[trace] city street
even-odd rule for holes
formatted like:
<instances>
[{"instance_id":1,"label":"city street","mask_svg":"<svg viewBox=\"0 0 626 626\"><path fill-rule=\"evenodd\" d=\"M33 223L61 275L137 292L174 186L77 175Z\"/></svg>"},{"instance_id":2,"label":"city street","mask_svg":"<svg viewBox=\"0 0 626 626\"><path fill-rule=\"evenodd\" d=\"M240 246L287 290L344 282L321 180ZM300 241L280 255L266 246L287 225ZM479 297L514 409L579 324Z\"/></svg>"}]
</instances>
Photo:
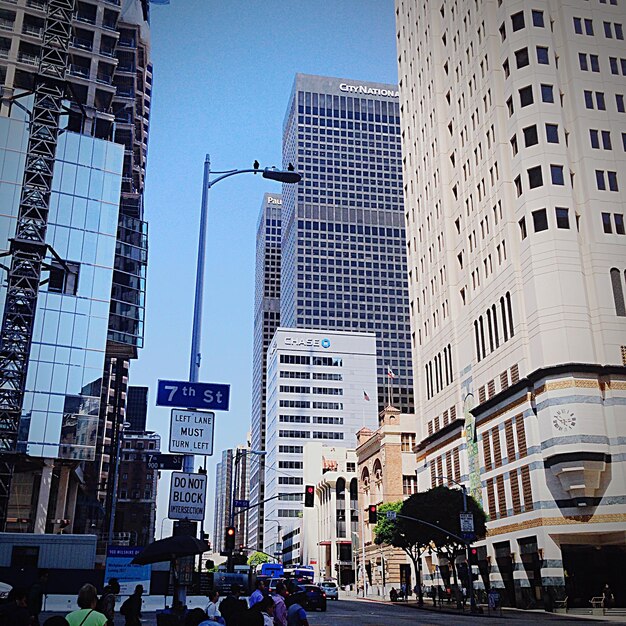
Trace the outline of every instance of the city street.
<instances>
[{"instance_id":1,"label":"city street","mask_svg":"<svg viewBox=\"0 0 626 626\"><path fill-rule=\"evenodd\" d=\"M603 618L596 620L588 618L571 618L537 612L505 611L502 617L497 616L489 617L485 615L473 617L467 615L459 616L452 614L412 608L401 604L392 605L388 603L350 599L329 602L327 612L308 612L309 624L317 626L380 626L384 624L399 626L415 625L456 624L471 626L487 622L492 625L513 623L520 626L535 626L539 624L549 623L555 626L564 626L607 623L612 624L626 624L626 622L618 618ZM143 615L142 626L156 626L156 613L147 610ZM121 626L124 620L121 616L116 615L116 626ZM51 615L64 615L64 613L45 613L41 622ZM200 606L200 601L191 603Z\"/></svg>"}]
</instances>

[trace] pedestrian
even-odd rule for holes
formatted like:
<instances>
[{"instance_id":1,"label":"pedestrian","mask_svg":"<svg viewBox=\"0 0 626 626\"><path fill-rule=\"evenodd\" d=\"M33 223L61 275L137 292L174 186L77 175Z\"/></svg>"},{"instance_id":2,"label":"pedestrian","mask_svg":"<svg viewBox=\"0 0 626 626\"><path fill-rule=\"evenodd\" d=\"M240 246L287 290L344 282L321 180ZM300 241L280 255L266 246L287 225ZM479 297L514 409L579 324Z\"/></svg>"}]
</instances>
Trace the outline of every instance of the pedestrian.
<instances>
[{"instance_id":1,"label":"pedestrian","mask_svg":"<svg viewBox=\"0 0 626 626\"><path fill-rule=\"evenodd\" d=\"M39 626L39 616L43 607L43 600L48 579L48 571L43 569L38 572L38 580L30 588L27 599L28 607L31 617L31 622L33 626Z\"/></svg>"},{"instance_id":2,"label":"pedestrian","mask_svg":"<svg viewBox=\"0 0 626 626\"><path fill-rule=\"evenodd\" d=\"M396 602L398 598L398 594L395 588L396 587L392 587L390 591L390 598L391 602Z\"/></svg>"},{"instance_id":3,"label":"pedestrian","mask_svg":"<svg viewBox=\"0 0 626 626\"><path fill-rule=\"evenodd\" d=\"M264 592L265 586L263 580L257 580L255 586L255 591L251 595L249 599L249 608L251 608L257 603L261 601L265 596Z\"/></svg>"},{"instance_id":4,"label":"pedestrian","mask_svg":"<svg viewBox=\"0 0 626 626\"><path fill-rule=\"evenodd\" d=\"M287 602L288 606L288 626L309 626L306 612L302 605L306 600L301 596L304 594L294 594L294 596L290 597Z\"/></svg>"},{"instance_id":5,"label":"pedestrian","mask_svg":"<svg viewBox=\"0 0 626 626\"><path fill-rule=\"evenodd\" d=\"M278 582L276 585L275 592L272 596L275 604L274 615L274 626L287 626L287 609L285 601L288 595L286 585L282 582Z\"/></svg>"},{"instance_id":6,"label":"pedestrian","mask_svg":"<svg viewBox=\"0 0 626 626\"><path fill-rule=\"evenodd\" d=\"M28 595L25 589L15 588L9 592L6 604L0 606L0 626L29 626L31 623L31 616L28 607L27 599Z\"/></svg>"},{"instance_id":7,"label":"pedestrian","mask_svg":"<svg viewBox=\"0 0 626 626\"><path fill-rule=\"evenodd\" d=\"M208 595L209 601L206 607L205 611L207 615L209 620L214 621L219 621L216 619L222 617L218 607L219 593L215 590L209 590Z\"/></svg>"},{"instance_id":8,"label":"pedestrian","mask_svg":"<svg viewBox=\"0 0 626 626\"><path fill-rule=\"evenodd\" d=\"M602 591L603 605L604 608L609 609L613 607L614 603L614 596L610 587L608 583L605 583Z\"/></svg>"},{"instance_id":9,"label":"pedestrian","mask_svg":"<svg viewBox=\"0 0 626 626\"><path fill-rule=\"evenodd\" d=\"M263 626L274 626L274 621L275 603L272 597L267 596L263 598L260 602L256 604L254 608L259 607L258 609L263 617Z\"/></svg>"},{"instance_id":10,"label":"pedestrian","mask_svg":"<svg viewBox=\"0 0 626 626\"><path fill-rule=\"evenodd\" d=\"M214 620L210 620L206 612L201 608L194 608L189 611L185 617L184 626L212 626L215 624Z\"/></svg>"},{"instance_id":11,"label":"pedestrian","mask_svg":"<svg viewBox=\"0 0 626 626\"><path fill-rule=\"evenodd\" d=\"M219 608L221 614L224 619L227 626L239 626L242 620L242 616L247 609L247 604L245 600L240 599L241 591L241 587L238 583L233 583L229 594L222 601Z\"/></svg>"},{"instance_id":12,"label":"pedestrian","mask_svg":"<svg viewBox=\"0 0 626 626\"><path fill-rule=\"evenodd\" d=\"M104 587L103 592L97 604L98 611L105 615L107 619L107 626L114 626L114 620L116 596L120 591L120 586L117 578L110 578L107 585Z\"/></svg>"},{"instance_id":13,"label":"pedestrian","mask_svg":"<svg viewBox=\"0 0 626 626\"><path fill-rule=\"evenodd\" d=\"M81 587L78 596L77 602L79 609L68 614L66 617L69 626L103 626L107 625L107 617L96 609L98 602L97 589L92 585L88 583Z\"/></svg>"},{"instance_id":14,"label":"pedestrian","mask_svg":"<svg viewBox=\"0 0 626 626\"><path fill-rule=\"evenodd\" d=\"M120 614L124 616L125 620L125 626L140 626L141 622L142 596L144 589L142 585L137 585L135 588L134 593L128 597L120 607Z\"/></svg>"}]
</instances>

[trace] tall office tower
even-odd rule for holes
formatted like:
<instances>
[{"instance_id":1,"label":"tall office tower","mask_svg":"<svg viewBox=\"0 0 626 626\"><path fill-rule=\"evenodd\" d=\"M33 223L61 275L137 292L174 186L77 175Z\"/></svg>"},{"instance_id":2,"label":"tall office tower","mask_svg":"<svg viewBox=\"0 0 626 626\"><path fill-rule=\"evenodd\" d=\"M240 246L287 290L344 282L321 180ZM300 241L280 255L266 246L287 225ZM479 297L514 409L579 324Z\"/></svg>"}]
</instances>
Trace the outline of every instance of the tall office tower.
<instances>
[{"instance_id":1,"label":"tall office tower","mask_svg":"<svg viewBox=\"0 0 626 626\"><path fill-rule=\"evenodd\" d=\"M304 178L298 186L285 186L283 198L283 247L281 281L281 326L376 333L378 356L378 389L379 409L390 403L407 412L413 412L413 394L404 217L403 212L399 108L397 86L297 74L284 125L283 158L285 164L292 163ZM393 371L392 398L388 397L388 367Z\"/></svg>"},{"instance_id":2,"label":"tall office tower","mask_svg":"<svg viewBox=\"0 0 626 626\"><path fill-rule=\"evenodd\" d=\"M326 442L336 447L354 448L357 442L356 433L363 428L377 428L377 360L376 337L373 333L278 328L267 353L267 451L265 471L265 521L279 524L284 534L289 534L301 521L303 510L303 464L304 444L308 441ZM265 526L262 550L272 555L281 549L277 544L280 533L274 526Z\"/></svg>"},{"instance_id":3,"label":"tall office tower","mask_svg":"<svg viewBox=\"0 0 626 626\"><path fill-rule=\"evenodd\" d=\"M128 430L134 432L146 431L147 415L147 406L148 402L147 398L149 390L149 387L129 386L128 388L126 404L126 420L129 425Z\"/></svg>"},{"instance_id":4,"label":"tall office tower","mask_svg":"<svg viewBox=\"0 0 626 626\"><path fill-rule=\"evenodd\" d=\"M225 549L224 541L226 528L231 525L231 517L233 510L233 500L249 500L249 445L241 445L234 449L227 449L222 452L222 460L216 465L215 496L213 542L214 553ZM233 524L236 528L235 541L236 546L248 546L247 513L237 514L237 506L234 510Z\"/></svg>"},{"instance_id":5,"label":"tall office tower","mask_svg":"<svg viewBox=\"0 0 626 626\"><path fill-rule=\"evenodd\" d=\"M619 437L626 415L625 201L618 190L626 184L624 119L626 87L623 76L625 6L616 2L495 2L449 3L396 0L409 269L416 396L422 443L418 443L418 484L421 491L438 482L438 476L459 477L452 460L460 450L461 476L489 514L489 539L479 545L480 582L500 588L504 602L519 606L547 605L568 595L570 604L598 595L603 584L622 589L626 484L624 445Z\"/></svg>"},{"instance_id":6,"label":"tall office tower","mask_svg":"<svg viewBox=\"0 0 626 626\"><path fill-rule=\"evenodd\" d=\"M261 208L257 226L257 238L255 292L253 366L253 378L251 422L251 450L264 451L266 443L266 363L267 351L276 330L280 323L281 220L282 196L275 194L265 194ZM248 545L261 550L264 522L264 455L257 455L251 458L250 475L250 499L252 504L259 504L248 512Z\"/></svg>"},{"instance_id":7,"label":"tall office tower","mask_svg":"<svg viewBox=\"0 0 626 626\"><path fill-rule=\"evenodd\" d=\"M117 447L116 436L123 418L129 361L136 357L143 338L143 308L147 246L147 227L143 219L143 191L150 107L152 71L149 56L148 0L92 0L77 2L72 22L67 77L67 99L70 109L66 124L69 131L125 145L122 183L118 198L119 204L114 270L111 291L106 359L100 376L101 398L95 461L85 465L85 487L78 496L82 511L90 509L89 518L80 521L90 528L101 525L108 485L108 509L114 480L109 480L110 452ZM14 98L32 89L43 44L48 2L41 0L0 1L2 32L0 39L0 78L3 90L1 113L8 116Z\"/></svg>"}]
</instances>

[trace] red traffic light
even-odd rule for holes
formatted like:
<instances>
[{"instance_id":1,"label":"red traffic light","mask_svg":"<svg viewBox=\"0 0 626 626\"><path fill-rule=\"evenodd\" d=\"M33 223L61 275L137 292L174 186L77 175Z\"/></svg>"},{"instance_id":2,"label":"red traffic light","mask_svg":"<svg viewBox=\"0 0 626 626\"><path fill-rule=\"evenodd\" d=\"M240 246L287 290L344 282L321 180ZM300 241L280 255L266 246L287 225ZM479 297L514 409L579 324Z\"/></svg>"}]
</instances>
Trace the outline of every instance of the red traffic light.
<instances>
[{"instance_id":1,"label":"red traffic light","mask_svg":"<svg viewBox=\"0 0 626 626\"><path fill-rule=\"evenodd\" d=\"M304 506L308 508L314 507L315 489L314 485L308 485L305 487L304 502Z\"/></svg>"},{"instance_id":2,"label":"red traffic light","mask_svg":"<svg viewBox=\"0 0 626 626\"><path fill-rule=\"evenodd\" d=\"M231 527L230 526L227 530L227 535L229 536L233 536L235 533L235 529Z\"/></svg>"},{"instance_id":3,"label":"red traffic light","mask_svg":"<svg viewBox=\"0 0 626 626\"><path fill-rule=\"evenodd\" d=\"M227 527L225 535L225 550L234 550L235 546L235 537L236 531L235 527Z\"/></svg>"},{"instance_id":4,"label":"red traffic light","mask_svg":"<svg viewBox=\"0 0 626 626\"><path fill-rule=\"evenodd\" d=\"M368 510L368 522L371 524L375 524L378 522L377 515L377 505L369 505Z\"/></svg>"}]
</instances>

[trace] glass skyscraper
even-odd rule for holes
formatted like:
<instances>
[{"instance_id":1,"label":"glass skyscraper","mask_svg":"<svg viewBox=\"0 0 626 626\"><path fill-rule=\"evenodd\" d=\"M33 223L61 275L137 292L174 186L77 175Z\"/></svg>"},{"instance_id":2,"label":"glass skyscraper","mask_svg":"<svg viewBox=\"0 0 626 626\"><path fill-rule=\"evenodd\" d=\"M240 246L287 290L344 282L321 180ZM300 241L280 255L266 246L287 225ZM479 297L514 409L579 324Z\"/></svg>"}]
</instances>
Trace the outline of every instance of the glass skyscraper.
<instances>
[{"instance_id":1,"label":"glass skyscraper","mask_svg":"<svg viewBox=\"0 0 626 626\"><path fill-rule=\"evenodd\" d=\"M297 74L284 125L283 158L285 166L290 163L304 176L298 186L286 185L283 192L281 298L280 323L282 327L375 332L377 339L378 396L381 410L389 402L405 412L413 412L411 350L403 194L399 104L397 86L352 80ZM393 371L395 378L388 378L388 368Z\"/></svg>"}]
</instances>

